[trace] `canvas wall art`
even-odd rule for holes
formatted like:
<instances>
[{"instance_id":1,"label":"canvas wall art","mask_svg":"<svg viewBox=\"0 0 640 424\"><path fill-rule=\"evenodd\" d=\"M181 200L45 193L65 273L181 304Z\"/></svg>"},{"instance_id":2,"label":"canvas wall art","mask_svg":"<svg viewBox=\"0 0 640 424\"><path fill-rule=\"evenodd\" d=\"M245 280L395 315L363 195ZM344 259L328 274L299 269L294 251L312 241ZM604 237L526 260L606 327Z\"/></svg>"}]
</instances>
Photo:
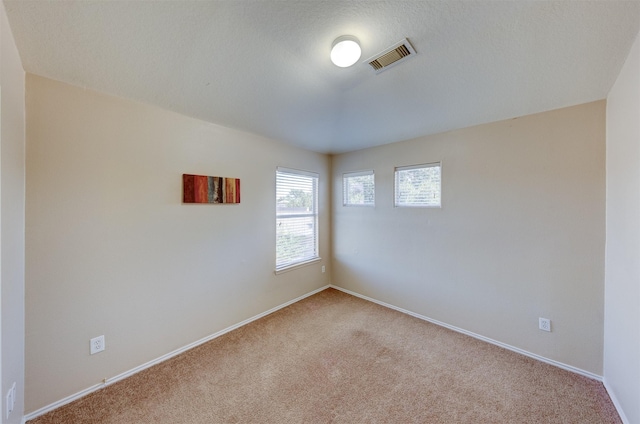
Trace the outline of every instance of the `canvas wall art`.
<instances>
[{"instance_id":1,"label":"canvas wall art","mask_svg":"<svg viewBox=\"0 0 640 424\"><path fill-rule=\"evenodd\" d=\"M240 203L240 179L211 176L204 176L187 174L183 174L183 203L202 203L225 204L236 204Z\"/></svg>"}]
</instances>

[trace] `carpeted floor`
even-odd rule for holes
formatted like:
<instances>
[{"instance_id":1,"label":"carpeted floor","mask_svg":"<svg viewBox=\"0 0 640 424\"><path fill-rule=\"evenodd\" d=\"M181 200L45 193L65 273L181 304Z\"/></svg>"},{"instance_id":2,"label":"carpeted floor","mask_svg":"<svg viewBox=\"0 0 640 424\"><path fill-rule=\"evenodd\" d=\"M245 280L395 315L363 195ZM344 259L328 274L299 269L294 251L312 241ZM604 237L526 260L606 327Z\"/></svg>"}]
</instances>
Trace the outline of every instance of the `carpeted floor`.
<instances>
[{"instance_id":1,"label":"carpeted floor","mask_svg":"<svg viewBox=\"0 0 640 424\"><path fill-rule=\"evenodd\" d=\"M333 289L328 289L169 360L33 420L28 424L71 423L151 423L155 424L210 423L621 423L603 384L343 293Z\"/></svg>"}]
</instances>

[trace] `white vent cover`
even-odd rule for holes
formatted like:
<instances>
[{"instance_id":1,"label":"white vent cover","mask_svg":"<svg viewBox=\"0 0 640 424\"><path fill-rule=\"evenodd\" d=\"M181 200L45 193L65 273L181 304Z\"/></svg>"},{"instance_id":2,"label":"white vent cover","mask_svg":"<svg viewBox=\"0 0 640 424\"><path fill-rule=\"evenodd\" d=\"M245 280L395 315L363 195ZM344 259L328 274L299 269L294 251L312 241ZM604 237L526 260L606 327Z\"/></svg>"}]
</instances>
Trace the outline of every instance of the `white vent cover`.
<instances>
[{"instance_id":1,"label":"white vent cover","mask_svg":"<svg viewBox=\"0 0 640 424\"><path fill-rule=\"evenodd\" d=\"M389 48L363 62L370 65L377 75L390 67L394 66L416 55L416 53L409 41L405 38Z\"/></svg>"}]
</instances>

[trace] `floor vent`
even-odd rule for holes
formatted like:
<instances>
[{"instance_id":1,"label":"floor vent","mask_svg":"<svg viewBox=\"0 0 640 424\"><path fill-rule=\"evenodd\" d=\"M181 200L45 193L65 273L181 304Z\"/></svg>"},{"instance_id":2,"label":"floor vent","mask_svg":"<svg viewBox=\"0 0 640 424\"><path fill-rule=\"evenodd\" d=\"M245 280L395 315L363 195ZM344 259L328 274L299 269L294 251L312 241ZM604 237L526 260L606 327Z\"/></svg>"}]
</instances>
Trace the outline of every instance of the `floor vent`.
<instances>
[{"instance_id":1,"label":"floor vent","mask_svg":"<svg viewBox=\"0 0 640 424\"><path fill-rule=\"evenodd\" d=\"M376 73L377 74L382 72L390 67L398 64L417 54L416 53L409 41L405 38L391 47L376 55L364 62L371 66Z\"/></svg>"}]
</instances>

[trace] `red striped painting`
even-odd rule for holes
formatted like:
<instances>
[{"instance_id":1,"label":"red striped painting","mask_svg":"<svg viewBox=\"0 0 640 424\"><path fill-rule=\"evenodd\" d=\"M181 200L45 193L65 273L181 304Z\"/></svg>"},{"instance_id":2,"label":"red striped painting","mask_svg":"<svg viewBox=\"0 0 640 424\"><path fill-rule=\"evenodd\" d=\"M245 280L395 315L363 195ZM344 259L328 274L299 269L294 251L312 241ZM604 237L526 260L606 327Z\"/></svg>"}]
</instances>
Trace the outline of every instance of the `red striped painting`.
<instances>
[{"instance_id":1,"label":"red striped painting","mask_svg":"<svg viewBox=\"0 0 640 424\"><path fill-rule=\"evenodd\" d=\"M203 176L187 174L183 174L183 203L203 203L226 204L235 204L240 203L240 179L236 178L229 178L210 176Z\"/></svg>"}]
</instances>

